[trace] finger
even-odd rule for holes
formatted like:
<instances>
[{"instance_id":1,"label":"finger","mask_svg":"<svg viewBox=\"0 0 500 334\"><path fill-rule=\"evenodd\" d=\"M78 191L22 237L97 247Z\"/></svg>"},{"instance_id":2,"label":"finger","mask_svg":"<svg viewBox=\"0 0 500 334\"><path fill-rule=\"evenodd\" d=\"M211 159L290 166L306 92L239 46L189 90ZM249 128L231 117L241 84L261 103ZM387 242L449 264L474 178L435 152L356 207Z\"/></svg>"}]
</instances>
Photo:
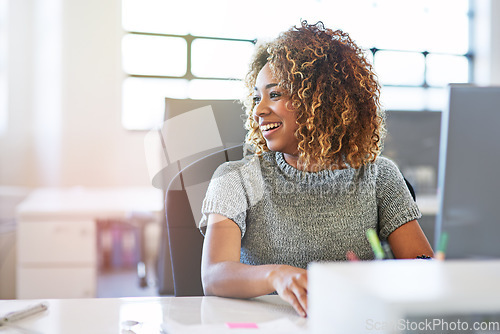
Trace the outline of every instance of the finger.
<instances>
[{"instance_id":1,"label":"finger","mask_svg":"<svg viewBox=\"0 0 500 334\"><path fill-rule=\"evenodd\" d=\"M295 286L292 290L294 296L297 301L300 305L301 308L305 313L304 317L305 316L307 315L307 290L299 286Z\"/></svg>"},{"instance_id":2,"label":"finger","mask_svg":"<svg viewBox=\"0 0 500 334\"><path fill-rule=\"evenodd\" d=\"M290 290L286 289L288 290L283 291L281 295L280 296L292 306L300 316L305 317L307 316L305 309L304 309L294 293Z\"/></svg>"},{"instance_id":3,"label":"finger","mask_svg":"<svg viewBox=\"0 0 500 334\"><path fill-rule=\"evenodd\" d=\"M301 274L296 277L293 281L292 289L303 309L307 312L307 274Z\"/></svg>"}]
</instances>

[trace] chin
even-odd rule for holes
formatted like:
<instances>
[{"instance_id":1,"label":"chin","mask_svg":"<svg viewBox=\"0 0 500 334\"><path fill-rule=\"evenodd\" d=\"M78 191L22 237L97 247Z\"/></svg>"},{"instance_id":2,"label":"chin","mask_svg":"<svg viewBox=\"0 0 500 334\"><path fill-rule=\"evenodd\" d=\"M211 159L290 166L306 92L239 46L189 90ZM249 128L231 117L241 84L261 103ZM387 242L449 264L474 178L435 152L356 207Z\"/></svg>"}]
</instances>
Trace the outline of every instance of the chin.
<instances>
[{"instance_id":1,"label":"chin","mask_svg":"<svg viewBox=\"0 0 500 334\"><path fill-rule=\"evenodd\" d=\"M280 152L282 151L279 146L268 143L266 143L267 146L270 151L276 152Z\"/></svg>"}]
</instances>

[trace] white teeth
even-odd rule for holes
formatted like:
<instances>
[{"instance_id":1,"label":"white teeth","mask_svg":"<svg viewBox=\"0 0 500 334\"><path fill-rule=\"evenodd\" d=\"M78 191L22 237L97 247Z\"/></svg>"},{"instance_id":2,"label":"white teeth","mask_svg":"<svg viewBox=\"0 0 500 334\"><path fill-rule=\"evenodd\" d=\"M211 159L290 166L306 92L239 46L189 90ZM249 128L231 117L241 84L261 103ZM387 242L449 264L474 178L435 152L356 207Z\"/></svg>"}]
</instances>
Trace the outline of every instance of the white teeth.
<instances>
[{"instance_id":1,"label":"white teeth","mask_svg":"<svg viewBox=\"0 0 500 334\"><path fill-rule=\"evenodd\" d=\"M263 131L266 131L272 128L275 128L279 126L281 124L279 123L268 123L270 124L263 125L259 128Z\"/></svg>"}]
</instances>

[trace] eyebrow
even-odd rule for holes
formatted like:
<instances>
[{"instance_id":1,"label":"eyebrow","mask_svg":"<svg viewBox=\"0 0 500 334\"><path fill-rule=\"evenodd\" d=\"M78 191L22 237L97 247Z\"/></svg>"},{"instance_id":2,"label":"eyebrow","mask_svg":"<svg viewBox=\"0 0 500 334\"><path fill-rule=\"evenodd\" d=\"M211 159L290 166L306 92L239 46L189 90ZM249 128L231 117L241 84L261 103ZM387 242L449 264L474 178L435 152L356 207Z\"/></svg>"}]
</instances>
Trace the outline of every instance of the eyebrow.
<instances>
[{"instance_id":1,"label":"eyebrow","mask_svg":"<svg viewBox=\"0 0 500 334\"><path fill-rule=\"evenodd\" d=\"M279 86L278 85L277 83L269 83L271 84L267 84L265 87L266 90L271 88L275 86ZM254 90L256 91L259 89L256 87L254 87Z\"/></svg>"}]
</instances>

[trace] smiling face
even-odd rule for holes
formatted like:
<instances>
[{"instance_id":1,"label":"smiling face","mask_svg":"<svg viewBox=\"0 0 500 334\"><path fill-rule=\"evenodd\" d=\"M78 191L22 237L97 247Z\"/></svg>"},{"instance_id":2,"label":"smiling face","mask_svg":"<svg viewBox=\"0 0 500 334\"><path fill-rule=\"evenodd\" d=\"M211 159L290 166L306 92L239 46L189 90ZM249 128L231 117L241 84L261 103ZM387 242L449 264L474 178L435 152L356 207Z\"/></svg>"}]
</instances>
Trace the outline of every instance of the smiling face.
<instances>
[{"instance_id":1,"label":"smiling face","mask_svg":"<svg viewBox=\"0 0 500 334\"><path fill-rule=\"evenodd\" d=\"M298 127L296 123L297 116L295 111L289 108L289 98L284 94L282 89L279 87L278 82L273 76L268 63L261 70L256 78L255 89L253 98L255 103L254 112L254 119L259 125L262 133L266 141L267 146L271 151L284 152L286 161L290 163L290 160L296 160L298 156L298 140L294 134Z\"/></svg>"}]
</instances>

